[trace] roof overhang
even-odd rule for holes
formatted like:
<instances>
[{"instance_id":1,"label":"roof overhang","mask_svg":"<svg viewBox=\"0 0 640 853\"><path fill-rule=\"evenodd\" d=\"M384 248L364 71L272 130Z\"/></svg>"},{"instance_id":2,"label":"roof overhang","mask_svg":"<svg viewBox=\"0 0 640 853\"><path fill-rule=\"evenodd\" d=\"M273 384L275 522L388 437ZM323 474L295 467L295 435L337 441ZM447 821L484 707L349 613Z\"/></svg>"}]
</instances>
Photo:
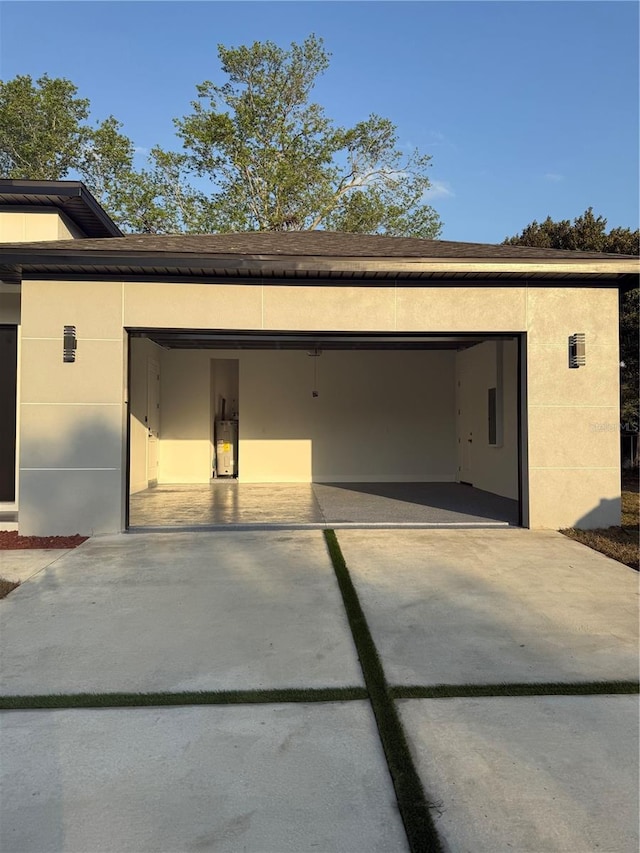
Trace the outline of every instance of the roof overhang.
<instances>
[{"instance_id":1,"label":"roof overhang","mask_svg":"<svg viewBox=\"0 0 640 853\"><path fill-rule=\"evenodd\" d=\"M37 181L10 179L0 179L0 207L12 210L19 208L51 208L65 215L89 237L119 237L123 234L82 182L76 181Z\"/></svg>"},{"instance_id":2,"label":"roof overhang","mask_svg":"<svg viewBox=\"0 0 640 853\"><path fill-rule=\"evenodd\" d=\"M456 280L547 280L551 278L574 281L608 283L613 286L632 286L640 271L640 259L622 258L613 260L575 259L533 260L528 261L500 258L494 260L466 258L459 259L304 256L177 253L163 253L139 251L119 252L83 249L80 241L69 241L68 249L48 249L44 246L22 250L18 245L0 249L0 275L4 278L53 278L57 276L171 278L207 281L234 279L317 279L339 282L362 280L427 280L437 278Z\"/></svg>"}]
</instances>

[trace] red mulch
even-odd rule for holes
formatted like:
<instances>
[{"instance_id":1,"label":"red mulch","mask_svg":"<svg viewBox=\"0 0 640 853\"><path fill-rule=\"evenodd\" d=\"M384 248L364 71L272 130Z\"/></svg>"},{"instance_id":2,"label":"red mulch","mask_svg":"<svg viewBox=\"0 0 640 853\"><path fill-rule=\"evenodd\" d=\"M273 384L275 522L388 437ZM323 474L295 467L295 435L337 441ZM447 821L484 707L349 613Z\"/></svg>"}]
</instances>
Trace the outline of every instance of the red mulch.
<instances>
[{"instance_id":1,"label":"red mulch","mask_svg":"<svg viewBox=\"0 0 640 853\"><path fill-rule=\"evenodd\" d=\"M33 536L20 536L17 531L0 531L0 550L45 549L67 549L74 548L86 541L90 537L84 537L77 534L70 536L49 536L45 537Z\"/></svg>"}]
</instances>

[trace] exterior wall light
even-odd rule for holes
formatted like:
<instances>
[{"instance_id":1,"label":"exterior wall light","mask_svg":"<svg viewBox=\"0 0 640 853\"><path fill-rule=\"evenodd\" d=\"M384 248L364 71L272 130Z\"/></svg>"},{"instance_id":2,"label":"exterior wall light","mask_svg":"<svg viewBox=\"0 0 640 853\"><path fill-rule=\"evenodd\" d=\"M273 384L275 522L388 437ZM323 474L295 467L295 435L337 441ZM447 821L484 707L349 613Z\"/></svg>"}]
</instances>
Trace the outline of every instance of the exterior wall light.
<instances>
[{"instance_id":1,"label":"exterior wall light","mask_svg":"<svg viewBox=\"0 0 640 853\"><path fill-rule=\"evenodd\" d=\"M569 337L569 368L578 368L586 365L585 333L575 333Z\"/></svg>"},{"instance_id":2,"label":"exterior wall light","mask_svg":"<svg viewBox=\"0 0 640 853\"><path fill-rule=\"evenodd\" d=\"M76 327L73 325L65 325L63 335L63 363L71 363L75 362L77 345L77 340Z\"/></svg>"}]
</instances>

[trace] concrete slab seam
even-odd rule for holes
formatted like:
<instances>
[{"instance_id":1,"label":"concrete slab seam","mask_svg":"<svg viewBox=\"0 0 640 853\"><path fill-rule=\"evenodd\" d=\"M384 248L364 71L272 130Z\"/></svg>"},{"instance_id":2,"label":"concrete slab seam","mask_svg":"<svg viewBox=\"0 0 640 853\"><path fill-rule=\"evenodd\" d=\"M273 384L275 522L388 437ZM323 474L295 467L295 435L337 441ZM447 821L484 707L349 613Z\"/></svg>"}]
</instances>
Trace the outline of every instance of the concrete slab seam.
<instances>
[{"instance_id":1,"label":"concrete slab seam","mask_svg":"<svg viewBox=\"0 0 640 853\"><path fill-rule=\"evenodd\" d=\"M324 536L331 561L333 565L356 648L381 742L396 794L398 805L412 853L444 853L430 810L436 805L428 800L411 754L403 726L389 691L380 658L369 629L334 530L324 530Z\"/></svg>"},{"instance_id":2,"label":"concrete slab seam","mask_svg":"<svg viewBox=\"0 0 640 853\"><path fill-rule=\"evenodd\" d=\"M339 688L292 688L256 690L169 692L134 693L128 692L100 693L52 694L0 696L0 711L29 710L89 709L140 707L167 707L205 705L238 705L304 703L332 703L364 700L368 698L367 691L360 686Z\"/></svg>"}]
</instances>

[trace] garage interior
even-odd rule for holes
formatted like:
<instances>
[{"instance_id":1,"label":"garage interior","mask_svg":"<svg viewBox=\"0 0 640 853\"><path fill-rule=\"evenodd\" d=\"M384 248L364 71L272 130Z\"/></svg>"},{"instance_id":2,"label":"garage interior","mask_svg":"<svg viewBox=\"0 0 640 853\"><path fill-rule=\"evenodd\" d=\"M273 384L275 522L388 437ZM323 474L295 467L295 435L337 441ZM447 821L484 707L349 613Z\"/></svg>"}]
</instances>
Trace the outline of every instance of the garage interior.
<instances>
[{"instance_id":1,"label":"garage interior","mask_svg":"<svg viewBox=\"0 0 640 853\"><path fill-rule=\"evenodd\" d=\"M521 525L520 431L519 430L521 340L517 334L402 335L228 332L207 330L129 329L128 530L254 526L296 527L385 526L440 527Z\"/></svg>"}]
</instances>

